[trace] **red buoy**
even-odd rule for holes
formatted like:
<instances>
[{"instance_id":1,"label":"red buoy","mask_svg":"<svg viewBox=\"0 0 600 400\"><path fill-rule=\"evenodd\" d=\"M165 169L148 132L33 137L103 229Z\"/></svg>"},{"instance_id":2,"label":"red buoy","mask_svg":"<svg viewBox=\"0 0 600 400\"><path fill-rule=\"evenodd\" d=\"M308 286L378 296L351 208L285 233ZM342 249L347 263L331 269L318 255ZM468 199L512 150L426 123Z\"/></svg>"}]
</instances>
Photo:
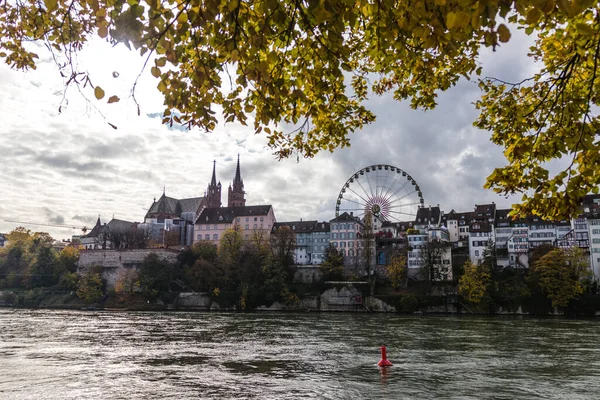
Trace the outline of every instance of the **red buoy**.
<instances>
[{"instance_id":1,"label":"red buoy","mask_svg":"<svg viewBox=\"0 0 600 400\"><path fill-rule=\"evenodd\" d=\"M381 346L381 359L378 363L378 366L381 367L387 367L392 366L392 363L387 359L386 348L385 346Z\"/></svg>"}]
</instances>

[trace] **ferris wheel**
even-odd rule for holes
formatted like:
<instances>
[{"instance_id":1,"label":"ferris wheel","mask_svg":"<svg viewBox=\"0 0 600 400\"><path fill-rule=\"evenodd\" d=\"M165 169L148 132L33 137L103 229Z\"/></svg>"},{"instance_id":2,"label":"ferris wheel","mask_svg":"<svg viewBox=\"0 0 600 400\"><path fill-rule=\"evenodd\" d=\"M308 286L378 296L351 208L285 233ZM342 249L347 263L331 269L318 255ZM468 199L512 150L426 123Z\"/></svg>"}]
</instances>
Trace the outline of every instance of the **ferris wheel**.
<instances>
[{"instance_id":1,"label":"ferris wheel","mask_svg":"<svg viewBox=\"0 0 600 400\"><path fill-rule=\"evenodd\" d=\"M380 220L390 222L413 221L416 216L418 208L424 205L421 189L415 180L407 173L399 168L388 165L379 164L366 167L358 171L348 179L339 194L336 204L336 218L345 212L361 219L369 212Z\"/></svg>"}]
</instances>

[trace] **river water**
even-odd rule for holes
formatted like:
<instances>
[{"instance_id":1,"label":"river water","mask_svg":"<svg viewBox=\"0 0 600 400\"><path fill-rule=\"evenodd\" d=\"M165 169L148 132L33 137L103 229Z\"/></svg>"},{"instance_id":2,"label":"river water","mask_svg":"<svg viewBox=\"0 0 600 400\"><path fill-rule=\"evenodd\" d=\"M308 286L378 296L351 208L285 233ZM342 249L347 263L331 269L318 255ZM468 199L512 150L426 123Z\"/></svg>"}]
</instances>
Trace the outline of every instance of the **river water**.
<instances>
[{"instance_id":1,"label":"river water","mask_svg":"<svg viewBox=\"0 0 600 400\"><path fill-rule=\"evenodd\" d=\"M161 399L165 398L246 399L586 399L600 399L600 320L543 319L507 317L406 316L365 314L189 313L93 312L0 309L0 399ZM385 344L394 366L383 371L376 367L379 358L379 346Z\"/></svg>"}]
</instances>

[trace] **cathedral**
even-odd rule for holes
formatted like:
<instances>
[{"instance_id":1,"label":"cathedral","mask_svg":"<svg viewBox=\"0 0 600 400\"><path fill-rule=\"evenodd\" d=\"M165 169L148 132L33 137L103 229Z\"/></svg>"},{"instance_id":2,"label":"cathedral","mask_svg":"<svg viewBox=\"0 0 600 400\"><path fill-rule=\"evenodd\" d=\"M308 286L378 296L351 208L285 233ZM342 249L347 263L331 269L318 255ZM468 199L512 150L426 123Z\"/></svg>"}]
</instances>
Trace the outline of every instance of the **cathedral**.
<instances>
[{"instance_id":1,"label":"cathedral","mask_svg":"<svg viewBox=\"0 0 600 400\"><path fill-rule=\"evenodd\" d=\"M214 161L211 180L203 196L183 199L177 199L167 196L164 189L161 197L157 200L155 199L146 214L142 227L148 230L155 241L164 241L165 231L170 232L169 236L179 235L179 245L189 245L193 244L194 225L204 209L214 209L222 207L221 192L221 182L216 180L216 161ZM243 181L241 177L239 154L234 179L228 190L228 207L245 207L246 202Z\"/></svg>"}]
</instances>

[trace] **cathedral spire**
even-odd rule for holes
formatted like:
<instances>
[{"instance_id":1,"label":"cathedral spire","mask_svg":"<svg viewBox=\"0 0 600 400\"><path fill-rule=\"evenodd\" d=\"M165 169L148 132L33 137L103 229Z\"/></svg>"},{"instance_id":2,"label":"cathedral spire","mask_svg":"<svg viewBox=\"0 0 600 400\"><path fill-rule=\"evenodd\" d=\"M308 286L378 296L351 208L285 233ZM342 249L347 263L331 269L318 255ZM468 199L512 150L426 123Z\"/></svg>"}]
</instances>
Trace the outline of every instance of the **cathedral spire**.
<instances>
[{"instance_id":1,"label":"cathedral spire","mask_svg":"<svg viewBox=\"0 0 600 400\"><path fill-rule=\"evenodd\" d=\"M243 181L241 177L240 161L240 157L238 153L237 166L235 176L232 185L229 186L228 193L228 207L241 207L245 206L245 194Z\"/></svg>"},{"instance_id":2,"label":"cathedral spire","mask_svg":"<svg viewBox=\"0 0 600 400\"><path fill-rule=\"evenodd\" d=\"M216 172L216 159L213 162L213 170L212 175L211 182L207 190L207 206L213 208L217 208L221 207L221 186L220 181L217 185Z\"/></svg>"},{"instance_id":3,"label":"cathedral spire","mask_svg":"<svg viewBox=\"0 0 600 400\"><path fill-rule=\"evenodd\" d=\"M211 182L211 185L216 186L217 182L216 181L216 160L214 160L213 163L213 170Z\"/></svg>"},{"instance_id":4,"label":"cathedral spire","mask_svg":"<svg viewBox=\"0 0 600 400\"><path fill-rule=\"evenodd\" d=\"M236 172L234 180L234 184L238 182L241 182L240 162L240 156L238 152L238 156Z\"/></svg>"}]
</instances>

